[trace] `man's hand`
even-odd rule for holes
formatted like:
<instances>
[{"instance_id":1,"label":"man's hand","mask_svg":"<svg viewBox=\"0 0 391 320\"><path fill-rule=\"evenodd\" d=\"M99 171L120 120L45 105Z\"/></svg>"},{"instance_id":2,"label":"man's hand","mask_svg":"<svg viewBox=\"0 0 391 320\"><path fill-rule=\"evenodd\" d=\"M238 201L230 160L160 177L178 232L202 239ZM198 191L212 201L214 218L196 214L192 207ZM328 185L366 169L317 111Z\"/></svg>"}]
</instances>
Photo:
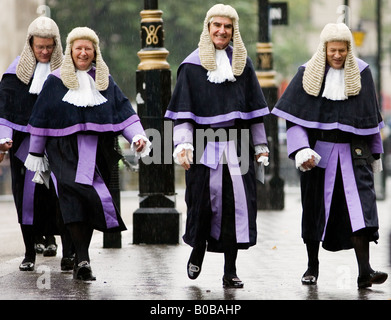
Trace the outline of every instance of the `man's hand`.
<instances>
[{"instance_id":1,"label":"man's hand","mask_svg":"<svg viewBox=\"0 0 391 320\"><path fill-rule=\"evenodd\" d=\"M12 146L13 141L11 140L7 141L5 143L1 143L0 146L0 152L7 152Z\"/></svg>"},{"instance_id":2,"label":"man's hand","mask_svg":"<svg viewBox=\"0 0 391 320\"><path fill-rule=\"evenodd\" d=\"M5 154L12 146L13 141L11 140L9 140L4 143L0 144L0 164L3 161Z\"/></svg>"},{"instance_id":3,"label":"man's hand","mask_svg":"<svg viewBox=\"0 0 391 320\"><path fill-rule=\"evenodd\" d=\"M178 161L182 167L186 170L190 169L190 164L193 163L193 151L189 149L183 149L177 156Z\"/></svg>"},{"instance_id":4,"label":"man's hand","mask_svg":"<svg viewBox=\"0 0 391 320\"><path fill-rule=\"evenodd\" d=\"M143 139L139 139L136 143L135 141L136 150L137 152L141 152L144 148L145 144L145 141Z\"/></svg>"},{"instance_id":5,"label":"man's hand","mask_svg":"<svg viewBox=\"0 0 391 320\"><path fill-rule=\"evenodd\" d=\"M258 161L261 156L269 158L267 157L269 157L269 153L267 152L263 153L261 153L256 155L255 158L256 156L256 160L258 163Z\"/></svg>"},{"instance_id":6,"label":"man's hand","mask_svg":"<svg viewBox=\"0 0 391 320\"><path fill-rule=\"evenodd\" d=\"M310 159L303 163L302 164L303 169L308 170L309 170L313 169L316 165L315 160L315 156L312 156L311 159Z\"/></svg>"}]
</instances>

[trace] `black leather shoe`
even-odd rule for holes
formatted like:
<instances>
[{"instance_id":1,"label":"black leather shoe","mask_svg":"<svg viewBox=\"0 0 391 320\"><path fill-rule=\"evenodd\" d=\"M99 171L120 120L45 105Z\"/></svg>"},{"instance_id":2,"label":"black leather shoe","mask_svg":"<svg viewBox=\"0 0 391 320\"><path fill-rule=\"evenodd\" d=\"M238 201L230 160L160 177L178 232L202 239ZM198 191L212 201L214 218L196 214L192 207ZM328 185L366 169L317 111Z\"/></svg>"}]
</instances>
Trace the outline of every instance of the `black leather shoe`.
<instances>
[{"instance_id":1,"label":"black leather shoe","mask_svg":"<svg viewBox=\"0 0 391 320\"><path fill-rule=\"evenodd\" d=\"M36 243L35 245L34 243L35 252L38 254L42 254L44 252L45 246L41 243Z\"/></svg>"},{"instance_id":2,"label":"black leather shoe","mask_svg":"<svg viewBox=\"0 0 391 320\"><path fill-rule=\"evenodd\" d=\"M61 270L64 271L68 271L73 270L74 266L74 257L63 257L61 260Z\"/></svg>"},{"instance_id":3,"label":"black leather shoe","mask_svg":"<svg viewBox=\"0 0 391 320\"><path fill-rule=\"evenodd\" d=\"M357 281L358 285L358 288L364 288L371 287L373 283L374 284L380 284L384 283L387 279L388 278L388 274L383 272L377 271L372 272L374 273L368 274L370 275L359 276Z\"/></svg>"},{"instance_id":4,"label":"black leather shoe","mask_svg":"<svg viewBox=\"0 0 391 320\"><path fill-rule=\"evenodd\" d=\"M302 284L305 285L315 285L317 284L318 274L318 266L314 267L309 267L303 275L301 279Z\"/></svg>"},{"instance_id":5,"label":"black leather shoe","mask_svg":"<svg viewBox=\"0 0 391 320\"><path fill-rule=\"evenodd\" d=\"M31 260L25 258L19 266L19 270L22 271L34 271L35 263L35 261L31 261Z\"/></svg>"},{"instance_id":6,"label":"black leather shoe","mask_svg":"<svg viewBox=\"0 0 391 320\"><path fill-rule=\"evenodd\" d=\"M317 277L310 275L306 275L308 276L303 275L301 279L302 284L305 285L316 285L317 283Z\"/></svg>"},{"instance_id":7,"label":"black leather shoe","mask_svg":"<svg viewBox=\"0 0 391 320\"><path fill-rule=\"evenodd\" d=\"M197 278L201 272L201 268L205 253L205 247L203 246L201 247L196 247L193 249L188 262L187 265L187 273L189 278L193 280Z\"/></svg>"},{"instance_id":8,"label":"black leather shoe","mask_svg":"<svg viewBox=\"0 0 391 320\"><path fill-rule=\"evenodd\" d=\"M244 283L236 276L226 276L224 275L222 279L223 283L223 287L226 288L242 288L244 287Z\"/></svg>"},{"instance_id":9,"label":"black leather shoe","mask_svg":"<svg viewBox=\"0 0 391 320\"><path fill-rule=\"evenodd\" d=\"M187 273L189 278L193 280L195 280L199 275L201 271L201 266L197 266L191 263L189 259L187 266Z\"/></svg>"},{"instance_id":10,"label":"black leather shoe","mask_svg":"<svg viewBox=\"0 0 391 320\"><path fill-rule=\"evenodd\" d=\"M91 267L88 261L81 261L73 270L73 279L81 280L86 281L92 281L97 279L95 278L97 277L93 276Z\"/></svg>"},{"instance_id":11,"label":"black leather shoe","mask_svg":"<svg viewBox=\"0 0 391 320\"><path fill-rule=\"evenodd\" d=\"M55 244L51 244L49 245L45 248L43 252L43 256L56 256L57 250L57 245Z\"/></svg>"}]
</instances>

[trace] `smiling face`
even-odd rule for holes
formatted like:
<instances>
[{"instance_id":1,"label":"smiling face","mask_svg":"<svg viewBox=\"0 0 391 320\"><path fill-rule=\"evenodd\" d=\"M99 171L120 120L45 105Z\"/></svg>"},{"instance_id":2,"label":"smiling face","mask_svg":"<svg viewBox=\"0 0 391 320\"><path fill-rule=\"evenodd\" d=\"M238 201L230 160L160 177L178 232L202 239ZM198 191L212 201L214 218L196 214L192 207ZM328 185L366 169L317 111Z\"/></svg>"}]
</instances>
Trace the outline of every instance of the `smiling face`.
<instances>
[{"instance_id":1,"label":"smiling face","mask_svg":"<svg viewBox=\"0 0 391 320\"><path fill-rule=\"evenodd\" d=\"M345 41L331 41L333 42L328 42L326 46L326 50L327 62L329 66L335 69L340 69L344 67L344 65L348 52L348 43Z\"/></svg>"},{"instance_id":2,"label":"smiling face","mask_svg":"<svg viewBox=\"0 0 391 320\"><path fill-rule=\"evenodd\" d=\"M217 16L212 18L212 20L209 25L209 33L212 41L216 49L222 49L226 48L229 44L232 38L233 30L233 23L231 19L227 17L219 17Z\"/></svg>"},{"instance_id":3,"label":"smiling face","mask_svg":"<svg viewBox=\"0 0 391 320\"><path fill-rule=\"evenodd\" d=\"M92 64L93 59L94 61L95 55L95 50L92 41L88 40L80 39L73 41L72 50L72 57L75 67L80 70L88 70Z\"/></svg>"}]
</instances>

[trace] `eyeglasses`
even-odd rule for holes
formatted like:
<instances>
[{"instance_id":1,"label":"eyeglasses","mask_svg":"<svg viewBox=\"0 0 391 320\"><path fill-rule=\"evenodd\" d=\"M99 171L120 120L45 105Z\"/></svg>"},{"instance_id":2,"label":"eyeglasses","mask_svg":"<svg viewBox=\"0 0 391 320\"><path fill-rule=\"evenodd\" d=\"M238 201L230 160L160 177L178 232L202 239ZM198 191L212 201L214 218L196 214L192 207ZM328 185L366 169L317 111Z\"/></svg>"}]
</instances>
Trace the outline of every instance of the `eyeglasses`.
<instances>
[{"instance_id":1,"label":"eyeglasses","mask_svg":"<svg viewBox=\"0 0 391 320\"><path fill-rule=\"evenodd\" d=\"M34 48L39 51L42 51L46 49L48 51L52 51L55 47L55 45L41 46L43 45L34 45Z\"/></svg>"}]
</instances>

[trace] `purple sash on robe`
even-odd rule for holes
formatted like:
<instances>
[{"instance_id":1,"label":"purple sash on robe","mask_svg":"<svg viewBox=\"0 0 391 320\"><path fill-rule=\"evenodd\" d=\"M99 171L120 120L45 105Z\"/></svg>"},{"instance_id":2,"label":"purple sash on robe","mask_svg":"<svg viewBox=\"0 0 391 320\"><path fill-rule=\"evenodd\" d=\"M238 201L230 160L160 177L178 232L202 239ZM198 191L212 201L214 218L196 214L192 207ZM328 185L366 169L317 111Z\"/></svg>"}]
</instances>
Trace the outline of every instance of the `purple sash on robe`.
<instances>
[{"instance_id":1,"label":"purple sash on robe","mask_svg":"<svg viewBox=\"0 0 391 320\"><path fill-rule=\"evenodd\" d=\"M96 154L98 142L98 136L92 135L81 135L83 134L77 136L78 146L78 152L79 156L75 182L90 185L95 189L101 201L103 209L107 227L108 228L118 227L119 225L116 215L116 211L112 199L111 195L106 185L101 177L95 172L96 160Z\"/></svg>"},{"instance_id":2,"label":"purple sash on robe","mask_svg":"<svg viewBox=\"0 0 391 320\"><path fill-rule=\"evenodd\" d=\"M217 240L219 239L221 231L222 209L222 179L223 169L222 165L223 153L227 161L229 170L232 181L234 195L235 215L236 237L238 243L249 243L249 231L246 196L241 172L238 160L234 141L228 141L226 142L208 142L200 161L201 163L210 168L210 179L209 183L210 191L211 208L213 213L211 227L211 236Z\"/></svg>"},{"instance_id":3,"label":"purple sash on robe","mask_svg":"<svg viewBox=\"0 0 391 320\"><path fill-rule=\"evenodd\" d=\"M29 170L26 170L25 173L23 196L22 221L22 225L33 225L34 215L34 202L35 184L32 180L35 173ZM15 155L18 159L24 163L27 157L29 148L30 137L28 135L22 142L18 149L15 153Z\"/></svg>"}]
</instances>

